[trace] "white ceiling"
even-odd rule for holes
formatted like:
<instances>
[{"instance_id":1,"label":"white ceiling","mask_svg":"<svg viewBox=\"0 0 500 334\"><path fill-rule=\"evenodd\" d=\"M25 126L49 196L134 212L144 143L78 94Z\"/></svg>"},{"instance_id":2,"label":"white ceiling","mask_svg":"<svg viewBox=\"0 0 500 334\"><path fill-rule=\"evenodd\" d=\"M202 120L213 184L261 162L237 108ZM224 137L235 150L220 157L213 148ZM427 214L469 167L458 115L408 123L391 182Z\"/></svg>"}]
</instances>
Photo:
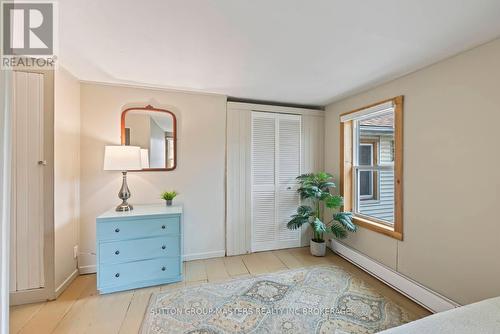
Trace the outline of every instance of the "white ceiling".
<instances>
[{"instance_id":1,"label":"white ceiling","mask_svg":"<svg viewBox=\"0 0 500 334\"><path fill-rule=\"evenodd\" d=\"M405 74L500 36L500 0L223 0L105 0L60 0L60 63L82 80L116 83L126 83L223 94L241 98L314 105L321 105Z\"/></svg>"}]
</instances>

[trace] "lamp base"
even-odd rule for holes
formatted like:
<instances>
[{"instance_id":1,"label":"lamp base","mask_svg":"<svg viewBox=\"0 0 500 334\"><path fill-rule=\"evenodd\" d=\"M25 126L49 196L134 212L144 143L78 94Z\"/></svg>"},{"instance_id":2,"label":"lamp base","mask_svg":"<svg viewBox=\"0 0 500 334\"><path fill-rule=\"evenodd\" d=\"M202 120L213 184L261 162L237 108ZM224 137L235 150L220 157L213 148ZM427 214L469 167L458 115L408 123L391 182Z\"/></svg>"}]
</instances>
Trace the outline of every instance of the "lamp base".
<instances>
[{"instance_id":1,"label":"lamp base","mask_svg":"<svg viewBox=\"0 0 500 334\"><path fill-rule=\"evenodd\" d=\"M130 198L131 194L127 184L127 177L126 179L127 173L128 172L124 171L121 173L123 174L122 181L122 186L118 194L118 196L122 201L122 203L116 207L116 211L119 212L131 211L134 208L126 201Z\"/></svg>"},{"instance_id":2,"label":"lamp base","mask_svg":"<svg viewBox=\"0 0 500 334\"><path fill-rule=\"evenodd\" d=\"M132 205L127 203L128 202L124 202L122 203L116 207L116 211L118 212L122 212L131 211L133 210L133 206Z\"/></svg>"}]
</instances>

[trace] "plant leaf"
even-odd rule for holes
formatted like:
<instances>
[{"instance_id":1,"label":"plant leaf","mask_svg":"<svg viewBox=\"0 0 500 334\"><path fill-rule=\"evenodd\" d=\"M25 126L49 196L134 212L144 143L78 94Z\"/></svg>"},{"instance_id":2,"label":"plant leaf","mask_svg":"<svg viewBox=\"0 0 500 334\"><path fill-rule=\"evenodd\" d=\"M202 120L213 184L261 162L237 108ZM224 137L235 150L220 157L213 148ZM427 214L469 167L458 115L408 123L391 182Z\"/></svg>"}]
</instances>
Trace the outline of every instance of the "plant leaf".
<instances>
[{"instance_id":1,"label":"plant leaf","mask_svg":"<svg viewBox=\"0 0 500 334\"><path fill-rule=\"evenodd\" d=\"M330 197L326 199L325 203L328 208L340 208L343 204L343 197L341 196L336 195L334 196L330 196Z\"/></svg>"},{"instance_id":2,"label":"plant leaf","mask_svg":"<svg viewBox=\"0 0 500 334\"><path fill-rule=\"evenodd\" d=\"M334 177L332 175L326 172L319 172L314 176L318 177L316 178L323 181L331 179Z\"/></svg>"},{"instance_id":3,"label":"plant leaf","mask_svg":"<svg viewBox=\"0 0 500 334\"><path fill-rule=\"evenodd\" d=\"M357 226L352 222L352 213L348 212L338 212L333 215L333 219L338 222L345 228L349 231L351 232L355 232L357 230Z\"/></svg>"},{"instance_id":4,"label":"plant leaf","mask_svg":"<svg viewBox=\"0 0 500 334\"><path fill-rule=\"evenodd\" d=\"M287 227L290 229L294 230L299 228L304 224L309 223L309 217L314 216L314 212L312 208L306 205L302 205L297 208L297 213L291 216L291 220L287 223Z\"/></svg>"},{"instance_id":5,"label":"plant leaf","mask_svg":"<svg viewBox=\"0 0 500 334\"><path fill-rule=\"evenodd\" d=\"M330 196L331 198L331 194L327 191L322 191L321 195L319 199L322 201L324 201L328 199Z\"/></svg>"},{"instance_id":6,"label":"plant leaf","mask_svg":"<svg viewBox=\"0 0 500 334\"><path fill-rule=\"evenodd\" d=\"M334 223L330 228L331 231L335 238L342 239L347 237L347 232L345 228L340 224L338 223Z\"/></svg>"},{"instance_id":7,"label":"plant leaf","mask_svg":"<svg viewBox=\"0 0 500 334\"><path fill-rule=\"evenodd\" d=\"M326 226L320 219L316 217L314 221L311 224L313 228L313 230L317 233L322 233L326 232Z\"/></svg>"},{"instance_id":8,"label":"plant leaf","mask_svg":"<svg viewBox=\"0 0 500 334\"><path fill-rule=\"evenodd\" d=\"M166 191L161 194L161 198L165 200L172 200L179 194L175 191Z\"/></svg>"},{"instance_id":9,"label":"plant leaf","mask_svg":"<svg viewBox=\"0 0 500 334\"><path fill-rule=\"evenodd\" d=\"M294 230L298 229L304 224L308 223L309 221L309 219L303 216L298 215L294 215L291 220L287 223L287 228Z\"/></svg>"},{"instance_id":10,"label":"plant leaf","mask_svg":"<svg viewBox=\"0 0 500 334\"><path fill-rule=\"evenodd\" d=\"M297 208L297 215L300 215L309 217L314 214L314 213L313 209L309 206L305 205L302 205Z\"/></svg>"},{"instance_id":11,"label":"plant leaf","mask_svg":"<svg viewBox=\"0 0 500 334\"><path fill-rule=\"evenodd\" d=\"M331 181L332 175L324 172L320 172L318 173L310 173L301 175L296 178L300 186L298 191L302 199L315 198L321 200L325 200L330 194L330 188L335 187L335 184Z\"/></svg>"}]
</instances>

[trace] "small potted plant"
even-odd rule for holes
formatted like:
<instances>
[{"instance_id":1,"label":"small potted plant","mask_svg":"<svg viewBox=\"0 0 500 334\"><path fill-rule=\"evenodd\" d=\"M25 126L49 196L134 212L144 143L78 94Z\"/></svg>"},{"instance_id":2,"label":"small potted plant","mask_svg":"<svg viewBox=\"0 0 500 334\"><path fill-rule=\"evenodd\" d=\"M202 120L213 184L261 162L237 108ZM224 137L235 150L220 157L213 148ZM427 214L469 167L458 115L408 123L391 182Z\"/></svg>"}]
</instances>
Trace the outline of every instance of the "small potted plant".
<instances>
[{"instance_id":1,"label":"small potted plant","mask_svg":"<svg viewBox=\"0 0 500 334\"><path fill-rule=\"evenodd\" d=\"M161 194L161 198L166 201L166 205L169 206L171 206L174 198L179 194L175 191L166 191Z\"/></svg>"},{"instance_id":2,"label":"small potted plant","mask_svg":"<svg viewBox=\"0 0 500 334\"><path fill-rule=\"evenodd\" d=\"M326 245L323 235L327 232L331 232L335 237L340 239L346 237L348 231L355 232L357 228L352 221L352 214L349 212L340 212L338 211L343 205L343 197L330 194L330 189L336 187L332 180L332 175L323 172L300 175L297 179L300 186L298 192L302 200L309 205L302 205L298 207L297 212L288 223L287 226L291 230L300 228L304 224L309 224L313 232L313 237L310 244L310 250L312 255L317 256L324 256L326 251ZM326 222L322 210L322 205L328 208L337 210L337 212L333 213L332 219Z\"/></svg>"}]
</instances>

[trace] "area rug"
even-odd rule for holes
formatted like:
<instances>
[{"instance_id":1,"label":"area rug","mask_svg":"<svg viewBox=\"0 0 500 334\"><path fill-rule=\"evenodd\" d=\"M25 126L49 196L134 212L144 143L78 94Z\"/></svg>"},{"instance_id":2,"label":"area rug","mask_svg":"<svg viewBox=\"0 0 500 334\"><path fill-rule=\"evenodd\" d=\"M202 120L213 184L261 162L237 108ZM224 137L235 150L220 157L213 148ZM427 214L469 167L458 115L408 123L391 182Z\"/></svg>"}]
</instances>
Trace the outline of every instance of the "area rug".
<instances>
[{"instance_id":1,"label":"area rug","mask_svg":"<svg viewBox=\"0 0 500 334\"><path fill-rule=\"evenodd\" d=\"M284 271L260 276L235 279L220 283L207 283L193 287L187 287L153 294L142 325L142 333L302 333L373 333L417 319L414 315L378 293L359 278L354 277L340 267L332 266L317 266Z\"/></svg>"}]
</instances>

